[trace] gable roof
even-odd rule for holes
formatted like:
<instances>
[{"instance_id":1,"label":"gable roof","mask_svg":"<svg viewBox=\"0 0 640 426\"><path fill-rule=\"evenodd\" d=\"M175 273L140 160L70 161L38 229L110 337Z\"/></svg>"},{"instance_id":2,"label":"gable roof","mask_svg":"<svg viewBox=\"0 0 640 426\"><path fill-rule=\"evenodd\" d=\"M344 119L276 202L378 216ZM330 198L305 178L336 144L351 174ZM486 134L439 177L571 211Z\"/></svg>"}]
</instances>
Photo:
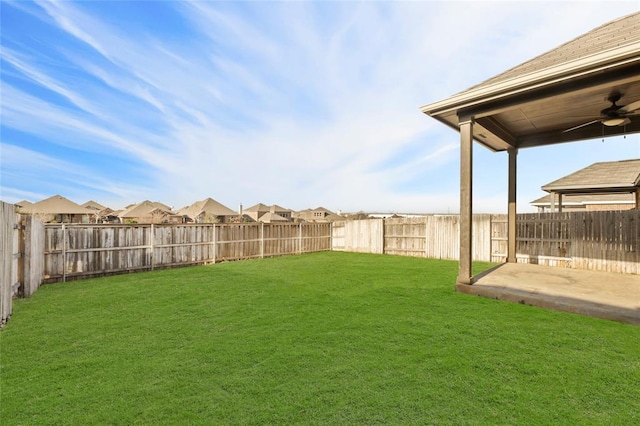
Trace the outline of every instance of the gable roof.
<instances>
[{"instance_id":1,"label":"gable roof","mask_svg":"<svg viewBox=\"0 0 640 426\"><path fill-rule=\"evenodd\" d=\"M473 121L473 139L494 151L502 151L511 148L523 148L640 132L640 119L633 119L624 126L604 126L599 121L601 110L611 105L607 98L616 91L622 95L619 106L640 101L640 11L600 26L552 50L446 99L420 107L422 112L457 130L461 122ZM594 119L589 125L581 126L590 119Z\"/></svg>"},{"instance_id":2,"label":"gable roof","mask_svg":"<svg viewBox=\"0 0 640 426\"><path fill-rule=\"evenodd\" d=\"M632 159L628 160L596 163L542 186L543 190L548 192L565 193L570 193L619 192L634 192L640 184L640 159Z\"/></svg>"},{"instance_id":3,"label":"gable roof","mask_svg":"<svg viewBox=\"0 0 640 426\"><path fill-rule=\"evenodd\" d=\"M275 213L271 212L267 212L260 216L259 221L262 222L268 223L275 222L289 222L289 220Z\"/></svg>"},{"instance_id":4,"label":"gable roof","mask_svg":"<svg viewBox=\"0 0 640 426\"><path fill-rule=\"evenodd\" d=\"M270 211L270 207L262 203L259 203L255 205L247 208L243 208L243 212L268 212Z\"/></svg>"},{"instance_id":5,"label":"gable roof","mask_svg":"<svg viewBox=\"0 0 640 426\"><path fill-rule=\"evenodd\" d=\"M292 210L284 208L278 205L274 204L270 206L262 203L259 203L255 205L242 210L245 212L255 212L259 213L264 212L264 213L269 212L275 213L276 212L292 212Z\"/></svg>"},{"instance_id":6,"label":"gable roof","mask_svg":"<svg viewBox=\"0 0 640 426\"><path fill-rule=\"evenodd\" d=\"M92 200L90 200L81 205L81 206L86 208L89 210L94 210L101 211L105 209L106 207Z\"/></svg>"},{"instance_id":7,"label":"gable roof","mask_svg":"<svg viewBox=\"0 0 640 426\"><path fill-rule=\"evenodd\" d=\"M28 209L29 207L33 205L34 204L26 200L23 200L15 203L14 204L16 207L23 209Z\"/></svg>"},{"instance_id":8,"label":"gable roof","mask_svg":"<svg viewBox=\"0 0 640 426\"><path fill-rule=\"evenodd\" d=\"M178 214L187 216L193 219L203 214L210 214L214 216L237 216L238 213L225 206L210 197L203 200L194 202L193 204L178 211Z\"/></svg>"},{"instance_id":9,"label":"gable roof","mask_svg":"<svg viewBox=\"0 0 640 426\"><path fill-rule=\"evenodd\" d=\"M292 210L282 207L278 205L275 204L271 206L271 211L276 212L292 212Z\"/></svg>"},{"instance_id":10,"label":"gable roof","mask_svg":"<svg viewBox=\"0 0 640 426\"><path fill-rule=\"evenodd\" d=\"M23 211L35 214L90 214L90 211L74 202L60 195L55 195L46 199L42 200L22 209Z\"/></svg>"},{"instance_id":11,"label":"gable roof","mask_svg":"<svg viewBox=\"0 0 640 426\"><path fill-rule=\"evenodd\" d=\"M123 218L136 218L149 216L153 212L159 210L170 214L174 214L169 207L161 203L157 202L152 202L148 200L130 206L118 214L118 217Z\"/></svg>"}]
</instances>

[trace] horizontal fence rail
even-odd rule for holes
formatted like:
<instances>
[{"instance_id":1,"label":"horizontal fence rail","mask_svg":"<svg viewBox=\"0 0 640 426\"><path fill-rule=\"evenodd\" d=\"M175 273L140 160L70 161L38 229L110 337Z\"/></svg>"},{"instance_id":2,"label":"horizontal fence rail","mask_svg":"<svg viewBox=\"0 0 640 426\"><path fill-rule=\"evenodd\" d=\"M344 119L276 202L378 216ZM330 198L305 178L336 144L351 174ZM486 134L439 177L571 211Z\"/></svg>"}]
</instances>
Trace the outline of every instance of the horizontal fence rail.
<instances>
[{"instance_id":1,"label":"horizontal fence rail","mask_svg":"<svg viewBox=\"0 0 640 426\"><path fill-rule=\"evenodd\" d=\"M331 250L331 223L275 224L248 223L244 224L183 224L177 225L141 224L107 225L95 224L45 224L44 253L44 282L53 282L86 277L234 260L257 258Z\"/></svg>"}]
</instances>

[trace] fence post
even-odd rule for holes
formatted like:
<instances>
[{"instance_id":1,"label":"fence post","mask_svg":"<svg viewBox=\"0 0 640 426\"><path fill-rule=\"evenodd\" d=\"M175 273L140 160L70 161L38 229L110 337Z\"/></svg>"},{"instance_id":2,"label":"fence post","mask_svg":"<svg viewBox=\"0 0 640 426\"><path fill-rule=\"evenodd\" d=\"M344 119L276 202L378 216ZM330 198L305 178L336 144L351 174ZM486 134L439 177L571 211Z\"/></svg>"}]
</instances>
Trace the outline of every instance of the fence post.
<instances>
[{"instance_id":1,"label":"fence post","mask_svg":"<svg viewBox=\"0 0 640 426\"><path fill-rule=\"evenodd\" d=\"M149 244L150 250L150 269L154 271L154 234L155 230L153 222L150 226L150 240Z\"/></svg>"},{"instance_id":2,"label":"fence post","mask_svg":"<svg viewBox=\"0 0 640 426\"><path fill-rule=\"evenodd\" d=\"M382 234L381 248L382 254L386 254L385 239L386 241L386 229L387 219L383 218L382 219Z\"/></svg>"},{"instance_id":3,"label":"fence post","mask_svg":"<svg viewBox=\"0 0 640 426\"><path fill-rule=\"evenodd\" d=\"M260 222L260 258L264 258L264 222Z\"/></svg>"},{"instance_id":4,"label":"fence post","mask_svg":"<svg viewBox=\"0 0 640 426\"><path fill-rule=\"evenodd\" d=\"M302 222L300 222L299 227L299 236L298 240L299 244L299 250L298 248L299 254L302 254Z\"/></svg>"},{"instance_id":5,"label":"fence post","mask_svg":"<svg viewBox=\"0 0 640 426\"><path fill-rule=\"evenodd\" d=\"M425 216L423 218L425 231L424 238L425 236L424 254L424 258L428 257L429 243L429 233L428 218L429 217Z\"/></svg>"},{"instance_id":6,"label":"fence post","mask_svg":"<svg viewBox=\"0 0 640 426\"><path fill-rule=\"evenodd\" d=\"M63 259L62 263L63 271L63 282L66 282L66 248L67 240L66 236L65 223L63 222L61 226L63 240L62 243L62 255Z\"/></svg>"},{"instance_id":7,"label":"fence post","mask_svg":"<svg viewBox=\"0 0 640 426\"><path fill-rule=\"evenodd\" d=\"M332 251L333 251L333 234L334 222L330 222L329 237L329 250Z\"/></svg>"},{"instance_id":8,"label":"fence post","mask_svg":"<svg viewBox=\"0 0 640 426\"><path fill-rule=\"evenodd\" d=\"M33 216L31 215L21 217L24 224L24 231L23 267L22 292L22 297L29 297L38 289L42 281L44 269L44 225Z\"/></svg>"},{"instance_id":9,"label":"fence post","mask_svg":"<svg viewBox=\"0 0 640 426\"><path fill-rule=\"evenodd\" d=\"M215 265L216 261L217 242L216 240L216 226L215 222L212 226L212 233L213 231L212 240L212 248L213 262Z\"/></svg>"}]
</instances>

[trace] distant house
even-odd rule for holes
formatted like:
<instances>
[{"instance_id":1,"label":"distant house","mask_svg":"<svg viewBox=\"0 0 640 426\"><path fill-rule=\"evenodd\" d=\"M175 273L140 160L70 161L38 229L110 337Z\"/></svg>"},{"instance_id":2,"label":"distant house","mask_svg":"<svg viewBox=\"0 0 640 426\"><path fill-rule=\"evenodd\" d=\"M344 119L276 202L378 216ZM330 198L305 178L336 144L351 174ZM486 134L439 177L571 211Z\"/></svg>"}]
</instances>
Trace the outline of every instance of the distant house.
<instances>
[{"instance_id":1,"label":"distant house","mask_svg":"<svg viewBox=\"0 0 640 426\"><path fill-rule=\"evenodd\" d=\"M31 206L33 205L33 203L26 200L22 200L14 204L18 213L26 213Z\"/></svg>"},{"instance_id":2,"label":"distant house","mask_svg":"<svg viewBox=\"0 0 640 426\"><path fill-rule=\"evenodd\" d=\"M183 216L187 222L202 223L226 223L238 221L239 214L211 198L205 198L207 199L195 202L189 206L181 209L176 214Z\"/></svg>"},{"instance_id":3,"label":"distant house","mask_svg":"<svg viewBox=\"0 0 640 426\"><path fill-rule=\"evenodd\" d=\"M184 218L180 215L172 211L170 207L162 203L146 200L138 204L130 205L118 214L121 223L153 223L157 224L168 223L182 223Z\"/></svg>"},{"instance_id":4,"label":"distant house","mask_svg":"<svg viewBox=\"0 0 640 426\"><path fill-rule=\"evenodd\" d=\"M81 205L83 207L91 211L98 212L105 209L106 207L92 200L90 200Z\"/></svg>"},{"instance_id":5,"label":"distant house","mask_svg":"<svg viewBox=\"0 0 640 426\"><path fill-rule=\"evenodd\" d=\"M344 220L343 217L336 214L325 208L321 207L316 207L318 208L304 210L297 212L294 216L297 221L312 222L333 222L339 220Z\"/></svg>"},{"instance_id":6,"label":"distant house","mask_svg":"<svg viewBox=\"0 0 640 426\"><path fill-rule=\"evenodd\" d=\"M277 222L291 222L293 211L276 205L269 206L261 203L255 205L243 210L243 214L258 222L270 223Z\"/></svg>"},{"instance_id":7,"label":"distant house","mask_svg":"<svg viewBox=\"0 0 640 426\"><path fill-rule=\"evenodd\" d=\"M550 194L531 202L539 211L598 210L626 210L640 207L640 159L596 163L542 186L543 190Z\"/></svg>"},{"instance_id":8,"label":"distant house","mask_svg":"<svg viewBox=\"0 0 640 426\"><path fill-rule=\"evenodd\" d=\"M32 214L44 223L89 223L91 214L86 208L60 195L55 195L30 205L26 202L21 202L18 211L19 213Z\"/></svg>"},{"instance_id":9,"label":"distant house","mask_svg":"<svg viewBox=\"0 0 640 426\"><path fill-rule=\"evenodd\" d=\"M117 215L112 209L104 206L92 200L90 200L81 205L83 207L90 211L91 215L90 218L90 222L95 223L119 223L120 221Z\"/></svg>"}]
</instances>

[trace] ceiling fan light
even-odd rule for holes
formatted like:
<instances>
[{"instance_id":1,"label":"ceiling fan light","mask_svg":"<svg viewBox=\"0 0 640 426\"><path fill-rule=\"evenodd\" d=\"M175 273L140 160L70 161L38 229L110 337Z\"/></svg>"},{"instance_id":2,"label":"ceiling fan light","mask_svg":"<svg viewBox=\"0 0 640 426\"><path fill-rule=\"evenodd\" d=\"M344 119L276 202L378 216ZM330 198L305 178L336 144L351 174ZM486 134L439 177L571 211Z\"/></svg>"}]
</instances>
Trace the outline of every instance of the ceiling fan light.
<instances>
[{"instance_id":1,"label":"ceiling fan light","mask_svg":"<svg viewBox=\"0 0 640 426\"><path fill-rule=\"evenodd\" d=\"M624 123L626 118L622 117L613 117L603 120L602 123L607 126L618 126Z\"/></svg>"}]
</instances>

